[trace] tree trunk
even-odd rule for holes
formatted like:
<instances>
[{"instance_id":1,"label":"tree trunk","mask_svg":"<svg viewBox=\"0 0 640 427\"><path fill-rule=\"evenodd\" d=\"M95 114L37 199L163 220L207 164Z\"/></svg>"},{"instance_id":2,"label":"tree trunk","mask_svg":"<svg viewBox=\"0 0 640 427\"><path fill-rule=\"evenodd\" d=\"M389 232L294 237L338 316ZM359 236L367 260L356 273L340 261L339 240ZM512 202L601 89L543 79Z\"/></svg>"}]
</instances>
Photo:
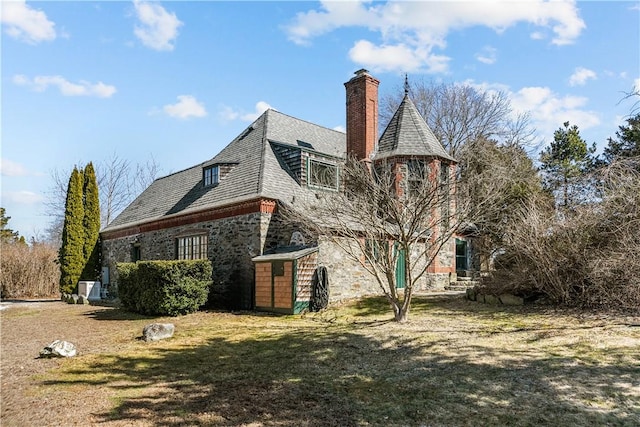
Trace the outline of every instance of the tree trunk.
<instances>
[{"instance_id":1,"label":"tree trunk","mask_svg":"<svg viewBox=\"0 0 640 427\"><path fill-rule=\"evenodd\" d=\"M408 318L408 309L403 308L402 306L398 307L394 307L394 320L399 323L403 323L407 322Z\"/></svg>"}]
</instances>

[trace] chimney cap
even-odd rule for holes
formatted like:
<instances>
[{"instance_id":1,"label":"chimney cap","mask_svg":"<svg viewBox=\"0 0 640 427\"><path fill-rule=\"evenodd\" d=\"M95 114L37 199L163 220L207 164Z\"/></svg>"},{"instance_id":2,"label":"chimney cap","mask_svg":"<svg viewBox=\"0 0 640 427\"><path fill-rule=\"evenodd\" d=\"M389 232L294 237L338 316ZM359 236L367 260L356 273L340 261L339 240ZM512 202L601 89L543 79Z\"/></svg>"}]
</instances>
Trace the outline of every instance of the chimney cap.
<instances>
[{"instance_id":1,"label":"chimney cap","mask_svg":"<svg viewBox=\"0 0 640 427\"><path fill-rule=\"evenodd\" d=\"M363 68L353 73L357 76L355 77L360 77L364 75L369 75L369 71Z\"/></svg>"}]
</instances>

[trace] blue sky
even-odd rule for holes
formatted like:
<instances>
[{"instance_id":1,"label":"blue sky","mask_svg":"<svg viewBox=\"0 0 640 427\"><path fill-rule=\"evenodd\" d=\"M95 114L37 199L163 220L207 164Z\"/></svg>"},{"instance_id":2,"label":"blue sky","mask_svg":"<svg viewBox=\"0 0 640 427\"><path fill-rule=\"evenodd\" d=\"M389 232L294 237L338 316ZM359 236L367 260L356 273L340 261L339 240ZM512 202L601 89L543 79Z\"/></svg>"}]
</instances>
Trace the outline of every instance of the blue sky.
<instances>
[{"instance_id":1,"label":"blue sky","mask_svg":"<svg viewBox=\"0 0 640 427\"><path fill-rule=\"evenodd\" d=\"M152 155L164 175L197 164L214 156L267 107L331 128L345 129L344 83L360 68L366 68L381 81L380 96L400 90L405 72L410 78L473 84L485 90L501 90L508 94L515 111L528 111L540 141L547 144L565 120L579 126L583 138L602 147L631 111L631 101L621 101L625 93L640 85L640 2L605 1L425 2L223 2L219 1L175 2L31 2L2 0L1 117L1 206L6 208L10 227L26 237L42 234L50 220L42 201L51 187L52 170L69 171L75 164L100 163L115 155L144 164Z\"/></svg>"}]
</instances>

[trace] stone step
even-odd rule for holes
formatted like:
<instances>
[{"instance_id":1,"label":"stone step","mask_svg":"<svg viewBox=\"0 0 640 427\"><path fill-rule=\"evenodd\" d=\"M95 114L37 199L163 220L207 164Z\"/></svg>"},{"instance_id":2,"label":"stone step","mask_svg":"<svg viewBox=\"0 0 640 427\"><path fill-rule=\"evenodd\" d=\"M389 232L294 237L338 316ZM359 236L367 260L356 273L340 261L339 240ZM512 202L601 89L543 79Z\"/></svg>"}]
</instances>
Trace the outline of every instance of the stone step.
<instances>
[{"instance_id":1,"label":"stone step","mask_svg":"<svg viewBox=\"0 0 640 427\"><path fill-rule=\"evenodd\" d=\"M445 290L460 291L464 291L467 289L472 288L479 284L480 282L476 280L458 280L457 282L449 284L448 286L445 286Z\"/></svg>"}]
</instances>

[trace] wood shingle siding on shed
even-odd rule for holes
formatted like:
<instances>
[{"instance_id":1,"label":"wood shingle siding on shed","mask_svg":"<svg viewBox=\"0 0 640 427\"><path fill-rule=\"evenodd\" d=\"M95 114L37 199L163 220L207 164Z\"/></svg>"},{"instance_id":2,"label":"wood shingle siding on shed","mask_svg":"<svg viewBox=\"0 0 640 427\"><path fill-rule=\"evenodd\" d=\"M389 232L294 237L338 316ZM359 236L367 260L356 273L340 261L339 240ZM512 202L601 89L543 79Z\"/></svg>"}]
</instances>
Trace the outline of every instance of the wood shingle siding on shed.
<instances>
[{"instance_id":1,"label":"wood shingle siding on shed","mask_svg":"<svg viewBox=\"0 0 640 427\"><path fill-rule=\"evenodd\" d=\"M319 253L315 252L313 253L301 258L296 261L296 296L295 303L308 303L311 299L314 274L318 265L317 258Z\"/></svg>"},{"instance_id":2,"label":"wood shingle siding on shed","mask_svg":"<svg viewBox=\"0 0 640 427\"><path fill-rule=\"evenodd\" d=\"M256 307L270 307L272 303L272 278L271 263L267 262L260 263L256 263L255 294L255 303Z\"/></svg>"},{"instance_id":3,"label":"wood shingle siding on shed","mask_svg":"<svg viewBox=\"0 0 640 427\"><path fill-rule=\"evenodd\" d=\"M253 259L255 266L255 308L259 310L293 314L301 312L309 307L312 291L314 275L317 268L318 252L318 247L298 247L285 248L270 254L260 256Z\"/></svg>"},{"instance_id":4,"label":"wood shingle siding on shed","mask_svg":"<svg viewBox=\"0 0 640 427\"><path fill-rule=\"evenodd\" d=\"M277 309L292 309L293 291L293 286L296 286L293 282L293 261L284 261L284 274L280 276L273 275L273 307Z\"/></svg>"}]
</instances>

